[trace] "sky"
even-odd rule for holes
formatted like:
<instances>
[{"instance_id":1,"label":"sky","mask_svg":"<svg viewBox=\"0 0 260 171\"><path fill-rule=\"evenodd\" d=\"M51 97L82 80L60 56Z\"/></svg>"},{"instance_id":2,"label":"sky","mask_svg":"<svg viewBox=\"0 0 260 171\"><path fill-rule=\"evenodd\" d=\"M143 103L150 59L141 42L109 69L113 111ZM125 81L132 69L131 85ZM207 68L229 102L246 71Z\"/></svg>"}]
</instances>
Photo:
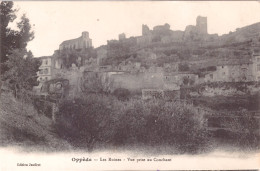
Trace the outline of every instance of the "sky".
<instances>
[{"instance_id":1,"label":"sky","mask_svg":"<svg viewBox=\"0 0 260 171\"><path fill-rule=\"evenodd\" d=\"M260 22L260 1L229 1L225 2L221 1L192 1L194 2L186 1L184 2L176 1L91 1L14 1L15 7L20 9L17 15L26 14L30 21L32 29L35 33L35 38L28 44L27 48L32 51L35 57L52 55L62 41L80 37L83 31L88 31L94 47L98 47L107 43L107 40L118 39L118 34L125 33L127 37L136 36L140 36L142 31L142 24L148 25L150 29L157 25L162 25L166 23L170 24L172 30L185 30L186 25L196 25L196 16L206 16L208 21L208 33L212 34L216 33L220 35L235 31L235 29L255 23Z\"/></svg>"}]
</instances>

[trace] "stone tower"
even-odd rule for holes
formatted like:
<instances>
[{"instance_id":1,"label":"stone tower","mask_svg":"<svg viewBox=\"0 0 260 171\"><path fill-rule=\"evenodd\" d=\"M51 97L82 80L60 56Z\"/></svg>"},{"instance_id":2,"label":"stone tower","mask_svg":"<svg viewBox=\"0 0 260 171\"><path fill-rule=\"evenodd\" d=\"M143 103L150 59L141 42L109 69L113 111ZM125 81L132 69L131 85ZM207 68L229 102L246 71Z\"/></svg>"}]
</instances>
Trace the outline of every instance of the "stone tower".
<instances>
[{"instance_id":1,"label":"stone tower","mask_svg":"<svg viewBox=\"0 0 260 171\"><path fill-rule=\"evenodd\" d=\"M123 40L127 38L126 37L125 33L121 33L123 34L119 34L119 40Z\"/></svg>"},{"instance_id":2,"label":"stone tower","mask_svg":"<svg viewBox=\"0 0 260 171\"><path fill-rule=\"evenodd\" d=\"M198 16L196 20L196 26L199 34L208 34L207 29L207 17Z\"/></svg>"},{"instance_id":3,"label":"stone tower","mask_svg":"<svg viewBox=\"0 0 260 171\"><path fill-rule=\"evenodd\" d=\"M89 38L89 32L85 31L83 32L82 33L82 38Z\"/></svg>"},{"instance_id":4,"label":"stone tower","mask_svg":"<svg viewBox=\"0 0 260 171\"><path fill-rule=\"evenodd\" d=\"M150 30L148 26L143 24L142 27L142 36L150 35Z\"/></svg>"}]
</instances>

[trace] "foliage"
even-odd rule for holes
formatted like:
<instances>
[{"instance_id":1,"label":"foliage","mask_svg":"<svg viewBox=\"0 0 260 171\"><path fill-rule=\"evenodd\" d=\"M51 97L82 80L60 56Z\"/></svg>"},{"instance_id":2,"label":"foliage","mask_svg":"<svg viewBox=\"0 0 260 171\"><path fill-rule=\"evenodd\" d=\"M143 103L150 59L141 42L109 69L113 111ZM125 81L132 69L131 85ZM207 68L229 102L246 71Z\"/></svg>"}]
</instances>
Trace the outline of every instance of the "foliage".
<instances>
[{"instance_id":1,"label":"foliage","mask_svg":"<svg viewBox=\"0 0 260 171\"><path fill-rule=\"evenodd\" d=\"M260 147L260 142L259 144L260 137L258 131L260 127L259 121L251 114L247 111L240 111L237 115L240 117L235 117L228 119L224 118L221 120L222 124L224 127L228 127L235 132L233 132L230 137L225 137L228 138L236 139L236 144L241 146L248 147Z\"/></svg>"},{"instance_id":2,"label":"foliage","mask_svg":"<svg viewBox=\"0 0 260 171\"><path fill-rule=\"evenodd\" d=\"M0 140L1 138L0 145L1 147L6 146L17 146L19 143L19 148L23 151L36 151L49 152L69 150L71 149L71 145L67 142L63 140L58 138L57 134L53 132L52 121L44 115L39 115L38 113L30 102L29 103L25 102L20 99L14 99L13 94L7 91L3 91L0 96L0 117L1 115L0 124L0 131L1 129Z\"/></svg>"},{"instance_id":3,"label":"foliage","mask_svg":"<svg viewBox=\"0 0 260 171\"><path fill-rule=\"evenodd\" d=\"M13 8L13 2L11 1L2 1L0 5L0 9L1 9L0 13L1 17L1 27L0 31L1 31L1 60L1 73L6 72L9 68L3 64L8 60L8 57L12 52L15 49L22 48L26 48L28 42L32 40L34 37L34 32L31 31L31 26L29 22L29 20L25 15L25 13L21 18L21 19L17 24L18 30L13 30L7 26L11 23L16 19L16 14L14 13L18 10L14 9Z\"/></svg>"},{"instance_id":4,"label":"foliage","mask_svg":"<svg viewBox=\"0 0 260 171\"><path fill-rule=\"evenodd\" d=\"M63 66L68 69L69 68L74 64L78 67L82 66L87 63L85 61L91 58L96 58L97 56L96 51L91 48L87 48L89 49L79 50L73 50L75 49L65 50L61 51L54 55L58 58L61 59Z\"/></svg>"},{"instance_id":5,"label":"foliage","mask_svg":"<svg viewBox=\"0 0 260 171\"><path fill-rule=\"evenodd\" d=\"M14 21L17 17L15 13L17 10L13 8L13 1L2 1L0 5L1 25L1 50L0 48L1 56L1 69L1 85L2 87L2 81L7 84L10 89L14 91L15 97L17 97L17 92L22 96L28 95L27 91L31 90L33 86L37 85L37 78L36 73L40 65L39 61L33 58L31 51L27 52L26 47L28 42L34 38L34 33L31 29L31 26L28 19L24 13L21 18L17 25L18 30L12 30L8 25Z\"/></svg>"},{"instance_id":6,"label":"foliage","mask_svg":"<svg viewBox=\"0 0 260 171\"><path fill-rule=\"evenodd\" d=\"M92 72L84 72L84 75L81 81L81 89L83 92L90 93L107 93L111 91L111 87L113 87L113 83L114 83L113 79L109 79L108 76L100 74L99 72L94 72L90 71Z\"/></svg>"},{"instance_id":7,"label":"foliage","mask_svg":"<svg viewBox=\"0 0 260 171\"><path fill-rule=\"evenodd\" d=\"M164 64L168 64L177 62L178 60L178 58L174 56L168 56L162 55L158 57L157 56L156 62L158 66L163 67Z\"/></svg>"},{"instance_id":8,"label":"foliage","mask_svg":"<svg viewBox=\"0 0 260 171\"><path fill-rule=\"evenodd\" d=\"M62 102L59 108L59 118L56 126L60 136L71 141L74 145L85 144L89 147L93 147L101 143L109 144L119 146L136 145L144 143L148 145L169 145L177 148L178 152L196 152L202 149L206 146L208 139L208 134L206 128L206 121L203 116L198 114L192 106L186 105L179 103L167 102L159 100L143 102L145 101L131 99L128 101L119 101L113 97L109 96L93 95L89 95L82 98L76 99L73 101L69 100Z\"/></svg>"},{"instance_id":9,"label":"foliage","mask_svg":"<svg viewBox=\"0 0 260 171\"><path fill-rule=\"evenodd\" d=\"M41 63L38 59L32 57L32 53L25 50L20 50L18 49L13 51L9 58L5 63L8 68L11 68L1 76L3 77L2 78L11 90L13 90L15 97L17 97L18 93L21 93L25 91L28 91L32 90L33 86L34 86L38 85L37 78L37 72L39 67Z\"/></svg>"},{"instance_id":10,"label":"foliage","mask_svg":"<svg viewBox=\"0 0 260 171\"><path fill-rule=\"evenodd\" d=\"M13 2L11 1L2 1L0 5L1 24L1 30L0 28L1 36L1 63L5 62L7 59L8 51L14 47L16 46L14 45L13 45L12 41L11 41L15 35L16 32L8 28L8 24L14 21L16 18L15 11L17 11L13 9ZM4 42L6 43L3 43Z\"/></svg>"},{"instance_id":11,"label":"foliage","mask_svg":"<svg viewBox=\"0 0 260 171\"><path fill-rule=\"evenodd\" d=\"M195 81L195 80L190 78L186 76L184 77L183 78L183 84L186 85L193 85Z\"/></svg>"},{"instance_id":12,"label":"foliage","mask_svg":"<svg viewBox=\"0 0 260 171\"><path fill-rule=\"evenodd\" d=\"M119 88L115 90L114 90L113 94L120 100L128 100L130 96L130 91L127 89L123 88Z\"/></svg>"},{"instance_id":13,"label":"foliage","mask_svg":"<svg viewBox=\"0 0 260 171\"><path fill-rule=\"evenodd\" d=\"M59 109L59 118L57 121L57 129L58 133L69 141L73 144L79 146L83 146L85 145L90 148L97 142L106 142L111 141L113 130L115 128L113 124L113 118L111 108L110 110L108 101L104 101L101 96L90 95L89 97L76 99L74 101L66 100L61 103Z\"/></svg>"},{"instance_id":14,"label":"foliage","mask_svg":"<svg viewBox=\"0 0 260 171\"><path fill-rule=\"evenodd\" d=\"M189 65L186 63L179 63L179 71L189 71L190 69Z\"/></svg>"}]
</instances>

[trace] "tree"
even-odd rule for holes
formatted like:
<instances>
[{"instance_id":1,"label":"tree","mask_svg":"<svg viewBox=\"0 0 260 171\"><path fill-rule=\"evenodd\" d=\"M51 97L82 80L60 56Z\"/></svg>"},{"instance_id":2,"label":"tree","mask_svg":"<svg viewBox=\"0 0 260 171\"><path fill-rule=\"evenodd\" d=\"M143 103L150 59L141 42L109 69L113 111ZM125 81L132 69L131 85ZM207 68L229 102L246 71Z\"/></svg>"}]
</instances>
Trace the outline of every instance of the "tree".
<instances>
[{"instance_id":1,"label":"tree","mask_svg":"<svg viewBox=\"0 0 260 171\"><path fill-rule=\"evenodd\" d=\"M186 63L179 63L179 64L178 68L179 66L179 71L186 72L184 71L189 71L190 69L189 65Z\"/></svg>"},{"instance_id":2,"label":"tree","mask_svg":"<svg viewBox=\"0 0 260 171\"><path fill-rule=\"evenodd\" d=\"M30 51L28 52L24 49L17 49L13 51L12 52L5 64L9 69L8 71L3 74L2 78L7 84L10 89L14 91L15 98L16 97L17 97L19 93L20 93L32 90L33 86L34 86L38 85L37 78L37 71L39 71L39 67L41 64L40 60L36 59L38 58L33 58L32 54Z\"/></svg>"},{"instance_id":3,"label":"tree","mask_svg":"<svg viewBox=\"0 0 260 171\"><path fill-rule=\"evenodd\" d=\"M1 46L0 50L1 54L1 58L0 63L1 61L1 72L2 74L8 70L9 69L4 63L8 60L8 56L11 54L14 49L22 48L26 48L28 42L32 40L34 37L34 33L35 32L31 31L31 26L28 19L25 14L21 17L21 21L17 23L18 30L13 30L7 26L14 21L17 17L15 13L17 10L13 8L13 2L11 1L2 1L0 5L1 27L0 31L1 33L1 42L0 46Z\"/></svg>"},{"instance_id":4,"label":"tree","mask_svg":"<svg viewBox=\"0 0 260 171\"><path fill-rule=\"evenodd\" d=\"M2 86L2 80L6 83L10 89L14 91L15 96L17 97L17 93L24 91L22 90L28 91L26 90L31 90L33 86L37 85L37 76L36 72L37 72L40 65L39 61L33 58L31 51L27 52L26 47L29 41L33 40L35 32L31 31L31 26L29 20L26 15L22 15L21 20L17 24L18 30L12 30L8 25L13 22L17 18L16 14L17 10L13 8L13 2L9 1L2 1L0 5L1 29L0 28L1 36L1 41L0 46L1 58L0 62L1 66L0 70L1 74L0 87Z\"/></svg>"},{"instance_id":5,"label":"tree","mask_svg":"<svg viewBox=\"0 0 260 171\"><path fill-rule=\"evenodd\" d=\"M92 72L85 71L80 83L81 84L80 86L82 91L88 93L110 93L112 90L114 86L114 79L105 74L101 74L98 72Z\"/></svg>"},{"instance_id":6,"label":"tree","mask_svg":"<svg viewBox=\"0 0 260 171\"><path fill-rule=\"evenodd\" d=\"M0 9L1 25L0 24L1 30L0 28L1 36L1 64L5 62L7 59L8 52L12 47L12 38L14 34L15 36L15 32L9 28L8 27L9 23L13 22L16 18L15 11L13 8L13 2L11 1L2 1L0 5Z\"/></svg>"}]
</instances>

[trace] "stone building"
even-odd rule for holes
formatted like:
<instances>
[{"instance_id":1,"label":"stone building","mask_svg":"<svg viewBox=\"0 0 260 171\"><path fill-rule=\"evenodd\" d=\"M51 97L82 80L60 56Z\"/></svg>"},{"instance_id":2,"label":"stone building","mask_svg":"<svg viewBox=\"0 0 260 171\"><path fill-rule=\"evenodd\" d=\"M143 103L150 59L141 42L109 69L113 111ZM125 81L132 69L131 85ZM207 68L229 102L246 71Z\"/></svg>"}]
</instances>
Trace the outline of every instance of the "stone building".
<instances>
[{"instance_id":1,"label":"stone building","mask_svg":"<svg viewBox=\"0 0 260 171\"><path fill-rule=\"evenodd\" d=\"M170 30L170 25L167 23L163 24L165 25L158 25L153 27L153 32L158 33L159 31L159 33L163 32L167 31L166 32Z\"/></svg>"},{"instance_id":2,"label":"stone building","mask_svg":"<svg viewBox=\"0 0 260 171\"><path fill-rule=\"evenodd\" d=\"M147 36L151 34L150 30L148 26L143 24L142 27L142 36Z\"/></svg>"},{"instance_id":3,"label":"stone building","mask_svg":"<svg viewBox=\"0 0 260 171\"><path fill-rule=\"evenodd\" d=\"M42 56L44 57L39 57L39 58L41 61L42 62L40 67L39 68L40 71L37 72L38 78L37 80L41 83L49 80L52 79L52 74L54 65L53 60L54 59L50 56Z\"/></svg>"},{"instance_id":4,"label":"stone building","mask_svg":"<svg viewBox=\"0 0 260 171\"><path fill-rule=\"evenodd\" d=\"M198 16L196 20L196 26L199 34L208 34L207 29L207 17Z\"/></svg>"},{"instance_id":5,"label":"stone building","mask_svg":"<svg viewBox=\"0 0 260 171\"><path fill-rule=\"evenodd\" d=\"M190 40L195 41L205 39L208 37L207 28L207 17L204 17L198 16L196 20L196 26L192 25L188 25L185 29L183 37L184 35L184 40Z\"/></svg>"},{"instance_id":6,"label":"stone building","mask_svg":"<svg viewBox=\"0 0 260 171\"><path fill-rule=\"evenodd\" d=\"M255 81L253 70L253 62L250 60L245 60L241 59L231 60L231 59L227 61L221 61L217 62L216 67L216 71L214 71L210 72L205 75L204 82L246 82Z\"/></svg>"},{"instance_id":7,"label":"stone building","mask_svg":"<svg viewBox=\"0 0 260 171\"><path fill-rule=\"evenodd\" d=\"M82 33L81 37L74 39L64 41L60 44L59 49L59 50L74 49L78 50L82 49L86 49L92 47L92 39L89 38L89 33L86 31L82 32Z\"/></svg>"},{"instance_id":8,"label":"stone building","mask_svg":"<svg viewBox=\"0 0 260 171\"><path fill-rule=\"evenodd\" d=\"M147 45L151 43L152 41L152 36L151 35L147 35L145 36L140 36L136 37L137 45L142 46L143 45Z\"/></svg>"},{"instance_id":9,"label":"stone building","mask_svg":"<svg viewBox=\"0 0 260 171\"><path fill-rule=\"evenodd\" d=\"M125 40L126 38L126 37L125 33L123 33L119 34L118 38L119 36L119 41Z\"/></svg>"},{"instance_id":10,"label":"stone building","mask_svg":"<svg viewBox=\"0 0 260 171\"><path fill-rule=\"evenodd\" d=\"M253 56L253 60L252 58L253 64L252 68L253 76L255 81L260 81L260 53L254 53Z\"/></svg>"},{"instance_id":11,"label":"stone building","mask_svg":"<svg viewBox=\"0 0 260 171\"><path fill-rule=\"evenodd\" d=\"M107 58L107 47L103 45L104 46L101 46L97 48L96 47L97 57L97 65L102 65L103 60Z\"/></svg>"}]
</instances>

